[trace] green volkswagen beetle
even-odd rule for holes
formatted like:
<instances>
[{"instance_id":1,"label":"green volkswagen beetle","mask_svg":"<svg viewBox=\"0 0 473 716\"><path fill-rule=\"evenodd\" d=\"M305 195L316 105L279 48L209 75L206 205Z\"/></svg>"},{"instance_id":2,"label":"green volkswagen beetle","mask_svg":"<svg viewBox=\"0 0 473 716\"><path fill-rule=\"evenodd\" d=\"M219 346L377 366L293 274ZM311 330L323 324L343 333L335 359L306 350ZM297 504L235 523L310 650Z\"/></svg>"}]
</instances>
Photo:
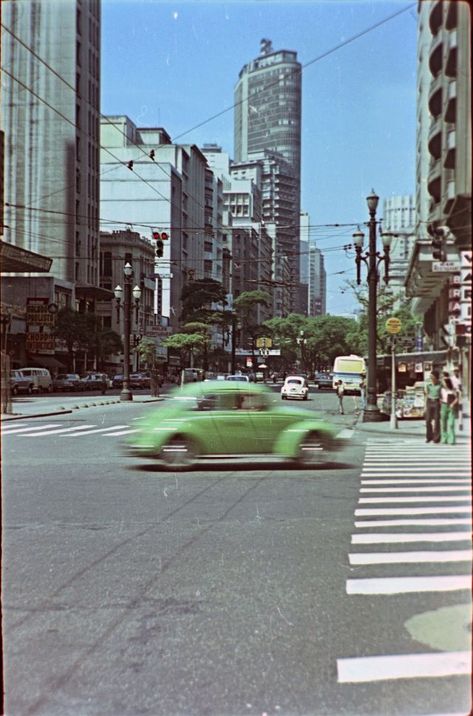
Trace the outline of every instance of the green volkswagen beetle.
<instances>
[{"instance_id":1,"label":"green volkswagen beetle","mask_svg":"<svg viewBox=\"0 0 473 716\"><path fill-rule=\"evenodd\" d=\"M299 408L282 406L270 389L263 385L247 383L210 381L190 385L174 390L169 399L141 423L139 430L128 438L125 451L130 455L155 459L163 466L175 470L187 470L194 466L200 457L271 455L293 460L302 465L316 464L327 459L327 452L338 450L345 442L336 437L340 429L312 411Z\"/></svg>"}]
</instances>

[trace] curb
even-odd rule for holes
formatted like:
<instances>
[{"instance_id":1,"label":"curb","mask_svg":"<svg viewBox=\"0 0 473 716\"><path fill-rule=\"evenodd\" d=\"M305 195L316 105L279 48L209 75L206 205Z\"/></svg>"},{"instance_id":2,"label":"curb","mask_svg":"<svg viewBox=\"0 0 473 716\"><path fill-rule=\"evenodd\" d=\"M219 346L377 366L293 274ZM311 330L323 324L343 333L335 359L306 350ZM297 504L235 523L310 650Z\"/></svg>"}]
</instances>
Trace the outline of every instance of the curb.
<instances>
[{"instance_id":1,"label":"curb","mask_svg":"<svg viewBox=\"0 0 473 716\"><path fill-rule=\"evenodd\" d=\"M33 418L45 417L64 414L69 414L82 408L94 407L98 407L106 405L119 404L124 401L116 400L107 400L99 402L93 402L80 405L74 405L71 409L63 408L57 409L45 412L26 414L12 414L2 416L1 421L6 422L18 420L23 420ZM144 403L159 402L165 398L159 395L158 397L141 400L129 401L131 403Z\"/></svg>"}]
</instances>

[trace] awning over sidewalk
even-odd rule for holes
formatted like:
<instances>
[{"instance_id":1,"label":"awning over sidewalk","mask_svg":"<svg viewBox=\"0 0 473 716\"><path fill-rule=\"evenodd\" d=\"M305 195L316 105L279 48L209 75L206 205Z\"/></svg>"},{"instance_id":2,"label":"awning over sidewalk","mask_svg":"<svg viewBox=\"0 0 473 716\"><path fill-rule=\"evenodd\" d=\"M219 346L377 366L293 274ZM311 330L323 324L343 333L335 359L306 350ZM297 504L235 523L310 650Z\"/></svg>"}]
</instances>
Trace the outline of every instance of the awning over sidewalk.
<instances>
[{"instance_id":1,"label":"awning over sidewalk","mask_svg":"<svg viewBox=\"0 0 473 716\"><path fill-rule=\"evenodd\" d=\"M53 356L41 355L40 357L39 355L34 357L34 363L39 367L55 370L59 369L65 371L66 369L66 365Z\"/></svg>"}]
</instances>

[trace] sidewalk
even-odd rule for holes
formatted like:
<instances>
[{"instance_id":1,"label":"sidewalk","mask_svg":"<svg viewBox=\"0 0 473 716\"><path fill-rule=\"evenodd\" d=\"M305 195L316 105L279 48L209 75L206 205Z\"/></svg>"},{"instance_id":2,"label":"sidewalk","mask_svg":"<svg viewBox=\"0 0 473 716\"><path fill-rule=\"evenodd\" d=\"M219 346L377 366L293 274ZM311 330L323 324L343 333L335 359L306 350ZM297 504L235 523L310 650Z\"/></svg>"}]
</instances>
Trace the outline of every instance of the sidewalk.
<instances>
[{"instance_id":1,"label":"sidewalk","mask_svg":"<svg viewBox=\"0 0 473 716\"><path fill-rule=\"evenodd\" d=\"M79 409L100 406L123 403L124 404L157 402L164 399L164 395L156 397L141 394L139 395L133 395L133 401L121 401L119 395L109 396L66 396L62 397L58 395L49 397L45 396L37 397L31 396L15 398L12 403L12 413L1 414L1 422L54 415L67 414Z\"/></svg>"},{"instance_id":2,"label":"sidewalk","mask_svg":"<svg viewBox=\"0 0 473 716\"><path fill-rule=\"evenodd\" d=\"M379 434L383 434L392 438L418 437L425 440L425 421L422 419L407 419L397 420L397 428L391 428L389 416L385 421L380 422L362 423L362 415L360 415L354 426L355 429L370 433ZM469 444L471 441L471 422L470 415L464 413L461 422L457 419L456 426L456 440L457 444Z\"/></svg>"}]
</instances>

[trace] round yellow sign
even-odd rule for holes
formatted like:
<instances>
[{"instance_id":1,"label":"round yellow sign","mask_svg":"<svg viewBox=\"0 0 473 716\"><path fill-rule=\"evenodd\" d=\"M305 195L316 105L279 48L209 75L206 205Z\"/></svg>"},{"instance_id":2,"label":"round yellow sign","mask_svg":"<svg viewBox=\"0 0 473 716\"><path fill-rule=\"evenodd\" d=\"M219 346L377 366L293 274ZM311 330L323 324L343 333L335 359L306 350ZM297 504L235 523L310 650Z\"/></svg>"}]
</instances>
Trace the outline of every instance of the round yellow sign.
<instances>
[{"instance_id":1,"label":"round yellow sign","mask_svg":"<svg viewBox=\"0 0 473 716\"><path fill-rule=\"evenodd\" d=\"M401 329L401 320L395 317L390 317L392 318L387 319L385 326L388 333L395 334L399 333Z\"/></svg>"}]
</instances>

